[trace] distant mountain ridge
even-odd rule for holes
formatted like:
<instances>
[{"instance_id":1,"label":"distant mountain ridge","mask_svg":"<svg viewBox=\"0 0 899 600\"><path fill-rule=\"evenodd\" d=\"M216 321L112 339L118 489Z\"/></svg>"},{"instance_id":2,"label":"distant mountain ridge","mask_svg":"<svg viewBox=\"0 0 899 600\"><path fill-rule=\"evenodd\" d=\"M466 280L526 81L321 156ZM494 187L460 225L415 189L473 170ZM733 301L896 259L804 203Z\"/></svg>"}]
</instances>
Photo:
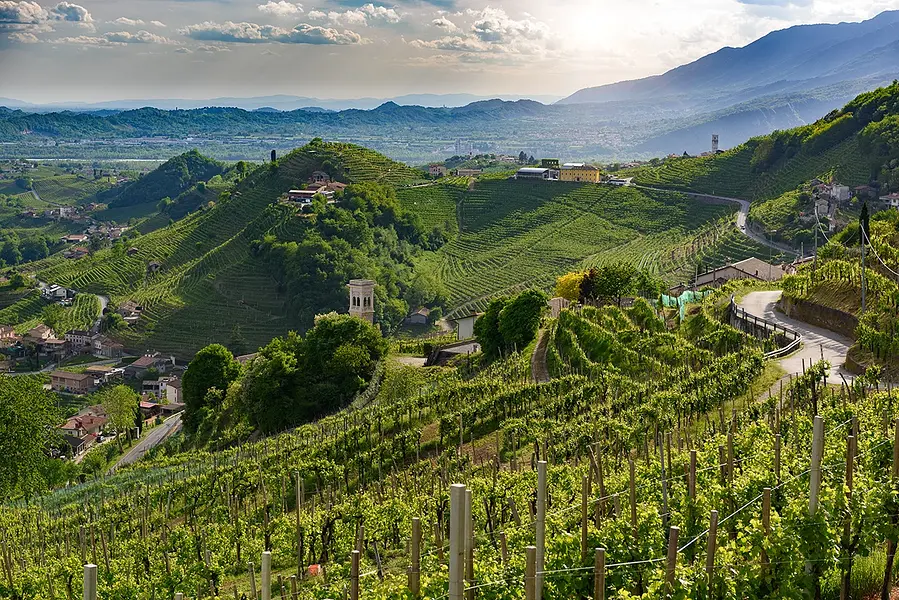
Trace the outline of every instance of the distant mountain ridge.
<instances>
[{"instance_id":1,"label":"distant mountain ridge","mask_svg":"<svg viewBox=\"0 0 899 600\"><path fill-rule=\"evenodd\" d=\"M739 96L743 102L775 92L803 91L845 80L899 73L899 11L886 11L869 20L856 23L801 25L773 32L742 48L728 47L657 76L582 89L557 104L575 104L654 99L658 102L680 102L686 106L701 101L705 104L710 98Z\"/></svg>"},{"instance_id":2,"label":"distant mountain ridge","mask_svg":"<svg viewBox=\"0 0 899 600\"><path fill-rule=\"evenodd\" d=\"M353 109L370 110L390 101L403 106L421 106L431 108L458 107L481 101L494 99L510 101L529 99L549 104L560 99L561 95L502 94L487 96L463 93L453 94L410 94L387 98L325 99L287 95L277 95L254 97L223 97L207 99L128 99L98 102L85 102L31 103L10 98L0 98L0 105L29 112L57 112L61 111L88 112L103 110L132 110L142 108L155 108L165 110L210 108L214 107L229 108L240 108L246 110L274 110L283 112L297 110L324 111L337 111Z\"/></svg>"}]
</instances>

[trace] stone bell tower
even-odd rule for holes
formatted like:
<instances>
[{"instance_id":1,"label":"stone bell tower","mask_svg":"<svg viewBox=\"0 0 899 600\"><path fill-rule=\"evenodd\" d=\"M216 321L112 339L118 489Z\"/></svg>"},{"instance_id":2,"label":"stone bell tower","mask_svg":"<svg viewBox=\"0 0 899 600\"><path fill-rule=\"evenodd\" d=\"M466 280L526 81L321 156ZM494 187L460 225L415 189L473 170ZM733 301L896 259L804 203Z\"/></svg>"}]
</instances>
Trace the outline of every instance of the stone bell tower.
<instances>
[{"instance_id":1,"label":"stone bell tower","mask_svg":"<svg viewBox=\"0 0 899 600\"><path fill-rule=\"evenodd\" d=\"M350 281L347 287L349 288L349 314L372 323L374 322L374 312L373 307L375 282L370 280L360 279L355 279Z\"/></svg>"}]
</instances>

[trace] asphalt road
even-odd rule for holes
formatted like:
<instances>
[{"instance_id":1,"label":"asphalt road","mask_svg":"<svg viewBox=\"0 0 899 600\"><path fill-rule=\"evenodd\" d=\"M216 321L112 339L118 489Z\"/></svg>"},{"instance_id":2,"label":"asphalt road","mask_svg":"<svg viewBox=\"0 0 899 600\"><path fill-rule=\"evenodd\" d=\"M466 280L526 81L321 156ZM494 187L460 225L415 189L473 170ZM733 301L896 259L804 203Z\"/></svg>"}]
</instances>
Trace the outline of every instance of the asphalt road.
<instances>
[{"instance_id":1,"label":"asphalt road","mask_svg":"<svg viewBox=\"0 0 899 600\"><path fill-rule=\"evenodd\" d=\"M117 462L114 466L109 469L110 474L114 473L117 468L131 464L141 459L147 452L161 443L170 435L176 433L181 427L181 415L178 414L166 420L160 425L151 430Z\"/></svg>"},{"instance_id":2,"label":"asphalt road","mask_svg":"<svg viewBox=\"0 0 899 600\"><path fill-rule=\"evenodd\" d=\"M780 365L790 374L802 374L803 360L806 365L819 361L822 357L830 362L831 368L827 383L838 384L842 383L841 374L848 380L852 380L853 375L843 369L847 353L852 343L850 339L829 330L811 325L802 321L790 318L774 310L774 305L780 298L782 292L778 290L753 292L746 294L739 305L753 315L798 331L802 337L802 346L799 351L779 360Z\"/></svg>"}]
</instances>

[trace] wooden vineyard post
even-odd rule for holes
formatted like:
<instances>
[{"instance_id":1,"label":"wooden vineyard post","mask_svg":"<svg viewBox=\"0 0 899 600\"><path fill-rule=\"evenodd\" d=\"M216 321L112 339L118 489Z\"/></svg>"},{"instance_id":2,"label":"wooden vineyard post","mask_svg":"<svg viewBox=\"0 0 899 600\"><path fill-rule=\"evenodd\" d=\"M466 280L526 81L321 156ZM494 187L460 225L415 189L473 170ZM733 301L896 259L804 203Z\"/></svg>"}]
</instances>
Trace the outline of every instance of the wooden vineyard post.
<instances>
[{"instance_id":1,"label":"wooden vineyard post","mask_svg":"<svg viewBox=\"0 0 899 600\"><path fill-rule=\"evenodd\" d=\"M847 554L845 566L842 575L840 596L841 600L850 600L851 586L851 574L853 563L852 549L850 548L851 532L851 513L847 510L844 524L843 535L843 541ZM853 434L847 437L846 469L845 476L846 493L845 500L847 507L851 505L854 483L854 467L857 439Z\"/></svg>"},{"instance_id":2,"label":"wooden vineyard post","mask_svg":"<svg viewBox=\"0 0 899 600\"><path fill-rule=\"evenodd\" d=\"M504 531L500 531L499 534L500 543L501 559L503 567L507 567L508 563L508 548L506 535Z\"/></svg>"},{"instance_id":3,"label":"wooden vineyard post","mask_svg":"<svg viewBox=\"0 0 899 600\"><path fill-rule=\"evenodd\" d=\"M528 546L526 549L525 587L525 596L526 600L536 600L536 556L537 550L535 546Z\"/></svg>"},{"instance_id":4,"label":"wooden vineyard post","mask_svg":"<svg viewBox=\"0 0 899 600\"><path fill-rule=\"evenodd\" d=\"M688 492L691 500L695 500L696 496L696 485L697 463L697 450L690 450L690 468L688 484Z\"/></svg>"},{"instance_id":5,"label":"wooden vineyard post","mask_svg":"<svg viewBox=\"0 0 899 600\"><path fill-rule=\"evenodd\" d=\"M417 598L420 593L420 554L421 532L421 523L419 518L416 517L412 519L411 562L408 581L410 593Z\"/></svg>"},{"instance_id":6,"label":"wooden vineyard post","mask_svg":"<svg viewBox=\"0 0 899 600\"><path fill-rule=\"evenodd\" d=\"M464 563L464 540L465 530L464 515L465 493L466 487L462 484L453 484L450 488L450 549L448 594L449 600L462 600L463 592L462 580Z\"/></svg>"},{"instance_id":7,"label":"wooden vineyard post","mask_svg":"<svg viewBox=\"0 0 899 600\"><path fill-rule=\"evenodd\" d=\"M545 541L546 496L547 492L546 487L547 465L547 461L539 461L537 465L538 471L537 507L536 524L536 565L534 591L534 600L542 600Z\"/></svg>"},{"instance_id":8,"label":"wooden vineyard post","mask_svg":"<svg viewBox=\"0 0 899 600\"><path fill-rule=\"evenodd\" d=\"M261 600L271 600L271 551L266 551L262 553L261 568Z\"/></svg>"},{"instance_id":9,"label":"wooden vineyard post","mask_svg":"<svg viewBox=\"0 0 899 600\"><path fill-rule=\"evenodd\" d=\"M298 579L296 575L290 575L291 596L292 600L298 600L297 579ZM236 596L237 590L235 586L235 594Z\"/></svg>"},{"instance_id":10,"label":"wooden vineyard post","mask_svg":"<svg viewBox=\"0 0 899 600\"><path fill-rule=\"evenodd\" d=\"M85 564L83 572L83 600L97 600L97 566L94 564Z\"/></svg>"},{"instance_id":11,"label":"wooden vineyard post","mask_svg":"<svg viewBox=\"0 0 899 600\"><path fill-rule=\"evenodd\" d=\"M821 481L821 462L823 457L824 439L824 425L823 418L815 415L814 419L812 449L810 477L809 516L814 517L817 511Z\"/></svg>"},{"instance_id":12,"label":"wooden vineyard post","mask_svg":"<svg viewBox=\"0 0 899 600\"><path fill-rule=\"evenodd\" d=\"M605 600L605 548L595 548L594 567L594 600Z\"/></svg>"},{"instance_id":13,"label":"wooden vineyard post","mask_svg":"<svg viewBox=\"0 0 899 600\"><path fill-rule=\"evenodd\" d=\"M712 509L711 513L707 544L706 569L708 580L709 599L714 597L713 591L714 583L715 557L717 541L718 511Z\"/></svg>"},{"instance_id":14,"label":"wooden vineyard post","mask_svg":"<svg viewBox=\"0 0 899 600\"><path fill-rule=\"evenodd\" d=\"M770 519L771 497L771 488L766 487L763 491L762 521L763 533L766 541L770 534ZM763 573L767 573L768 563L768 559L766 551L763 546L760 560L762 567Z\"/></svg>"},{"instance_id":15,"label":"wooden vineyard post","mask_svg":"<svg viewBox=\"0 0 899 600\"><path fill-rule=\"evenodd\" d=\"M584 475L582 479L581 510L581 553L582 561L586 561L588 550L587 546L588 536L588 505L589 489L590 485L588 476Z\"/></svg>"},{"instance_id":16,"label":"wooden vineyard post","mask_svg":"<svg viewBox=\"0 0 899 600\"><path fill-rule=\"evenodd\" d=\"M629 491L630 513L630 521L632 529L632 533L635 539L637 535L637 525L636 502L635 473L635 465L633 456L629 456Z\"/></svg>"},{"instance_id":17,"label":"wooden vineyard post","mask_svg":"<svg viewBox=\"0 0 899 600\"><path fill-rule=\"evenodd\" d=\"M671 594L673 590L676 570L678 550L679 527L673 525L669 530L667 557L666 586L667 593Z\"/></svg>"},{"instance_id":18,"label":"wooden vineyard post","mask_svg":"<svg viewBox=\"0 0 899 600\"><path fill-rule=\"evenodd\" d=\"M360 550L353 550L351 553L351 573L350 596L350 600L358 600L359 594L359 588Z\"/></svg>"},{"instance_id":19,"label":"wooden vineyard post","mask_svg":"<svg viewBox=\"0 0 899 600\"><path fill-rule=\"evenodd\" d=\"M780 485L781 483L781 455L782 437L779 433L775 436L774 457L774 466L777 484Z\"/></svg>"},{"instance_id":20,"label":"wooden vineyard post","mask_svg":"<svg viewBox=\"0 0 899 600\"><path fill-rule=\"evenodd\" d=\"M258 597L255 576L254 565L251 561L248 565L249 576L250 582L250 600L256 600Z\"/></svg>"},{"instance_id":21,"label":"wooden vineyard post","mask_svg":"<svg viewBox=\"0 0 899 600\"><path fill-rule=\"evenodd\" d=\"M301 513L303 501L303 485L299 471L296 471L296 484L295 488L296 502L296 526L297 548L297 577L302 578L304 573L303 556L303 534L301 524Z\"/></svg>"}]
</instances>

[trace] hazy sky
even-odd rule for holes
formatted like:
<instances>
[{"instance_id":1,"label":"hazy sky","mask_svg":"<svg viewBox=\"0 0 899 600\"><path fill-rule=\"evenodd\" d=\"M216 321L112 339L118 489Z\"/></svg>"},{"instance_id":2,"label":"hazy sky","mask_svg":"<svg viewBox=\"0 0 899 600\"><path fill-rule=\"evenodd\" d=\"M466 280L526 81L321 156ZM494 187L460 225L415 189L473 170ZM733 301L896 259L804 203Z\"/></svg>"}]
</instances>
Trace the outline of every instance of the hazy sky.
<instances>
[{"instance_id":1,"label":"hazy sky","mask_svg":"<svg viewBox=\"0 0 899 600\"><path fill-rule=\"evenodd\" d=\"M68 1L0 0L0 96L35 102L90 101L130 98L198 98L287 94L321 98L382 97L411 93L542 94L566 95L584 87L660 73L725 46L742 46L773 30L801 23L859 21L899 6L898 0L499 0L487 3L476 0L412 0L395 3L369 3L364 0L81 0Z\"/></svg>"}]
</instances>

